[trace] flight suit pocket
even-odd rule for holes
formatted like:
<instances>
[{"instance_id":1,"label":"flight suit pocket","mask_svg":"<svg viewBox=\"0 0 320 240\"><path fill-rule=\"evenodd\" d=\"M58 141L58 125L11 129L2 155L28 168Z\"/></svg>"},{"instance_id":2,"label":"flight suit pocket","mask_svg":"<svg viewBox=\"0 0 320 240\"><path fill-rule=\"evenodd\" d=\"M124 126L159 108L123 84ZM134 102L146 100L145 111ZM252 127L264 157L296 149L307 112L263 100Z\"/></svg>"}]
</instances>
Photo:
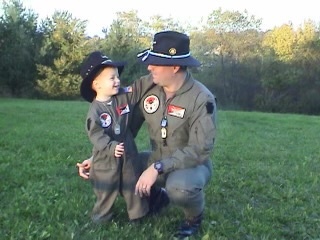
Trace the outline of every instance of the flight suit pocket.
<instances>
[{"instance_id":1,"label":"flight suit pocket","mask_svg":"<svg viewBox=\"0 0 320 240\"><path fill-rule=\"evenodd\" d=\"M98 152L97 154L93 156L93 159L94 169L99 170L106 170L117 169L119 163L118 162L116 158L114 157L109 156L105 154L101 154Z\"/></svg>"},{"instance_id":2,"label":"flight suit pocket","mask_svg":"<svg viewBox=\"0 0 320 240\"><path fill-rule=\"evenodd\" d=\"M201 117L198 135L198 140L201 145L203 144L204 145L209 148L213 146L213 142L215 137L215 131L216 133L215 126L211 117L211 115L208 115L202 118Z\"/></svg>"}]
</instances>

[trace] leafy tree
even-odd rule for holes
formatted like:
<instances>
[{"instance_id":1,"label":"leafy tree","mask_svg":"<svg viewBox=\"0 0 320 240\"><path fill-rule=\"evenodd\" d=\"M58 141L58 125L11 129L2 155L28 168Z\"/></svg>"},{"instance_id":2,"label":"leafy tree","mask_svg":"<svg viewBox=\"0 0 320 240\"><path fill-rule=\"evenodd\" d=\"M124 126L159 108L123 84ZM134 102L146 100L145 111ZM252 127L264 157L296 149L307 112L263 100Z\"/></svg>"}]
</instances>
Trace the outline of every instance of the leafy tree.
<instances>
[{"instance_id":1,"label":"leafy tree","mask_svg":"<svg viewBox=\"0 0 320 240\"><path fill-rule=\"evenodd\" d=\"M264 110L269 110L279 112L320 113L320 89L319 87L320 83L319 79L320 68L318 63L320 59L319 31L312 22L306 22L304 26L295 31L291 25L286 24L267 33L264 39L263 44L265 51L264 57L267 59L264 63L264 72L261 81L264 89L263 96L259 101Z\"/></svg>"},{"instance_id":2,"label":"leafy tree","mask_svg":"<svg viewBox=\"0 0 320 240\"><path fill-rule=\"evenodd\" d=\"M128 12L119 12L116 14L117 18L113 21L109 28L104 29L105 38L102 42L102 50L110 57L114 60L125 60L127 64L121 78L123 85L127 85L138 77L142 74L143 70L139 64L137 64L136 56L138 52L142 49L139 36L140 36L143 30L142 21L138 16L136 11L133 10Z\"/></svg>"},{"instance_id":3,"label":"leafy tree","mask_svg":"<svg viewBox=\"0 0 320 240\"><path fill-rule=\"evenodd\" d=\"M304 25L297 30L296 37L297 46L296 46L294 54L295 56L293 60L292 67L298 71L296 90L296 94L295 98L299 100L297 104L297 108L299 108L294 111L311 114L320 114L320 64L319 66L320 58L320 38L319 27L315 26L317 25L311 21L307 21Z\"/></svg>"},{"instance_id":4,"label":"leafy tree","mask_svg":"<svg viewBox=\"0 0 320 240\"><path fill-rule=\"evenodd\" d=\"M151 16L150 20L145 22L144 23L147 29L149 29L150 33L152 36L157 32L168 30L170 30L182 32L186 32L186 30L183 26L182 28L182 24L170 17L168 18L163 18L162 16L158 15L153 15L155 16Z\"/></svg>"},{"instance_id":5,"label":"leafy tree","mask_svg":"<svg viewBox=\"0 0 320 240\"><path fill-rule=\"evenodd\" d=\"M201 49L203 57L199 56L204 60L204 66L202 74L210 76L213 82L212 84L222 104L232 106L239 106L247 108L252 108L254 97L254 90L258 87L259 79L260 59L259 55L261 43L261 35L259 31L262 20L257 19L253 16L249 17L246 11L244 13L228 11L224 12L219 9L212 12L207 19L207 25L203 26L202 34L195 41L196 48Z\"/></svg>"},{"instance_id":6,"label":"leafy tree","mask_svg":"<svg viewBox=\"0 0 320 240\"><path fill-rule=\"evenodd\" d=\"M209 26L209 28L213 28L216 32L222 33L233 32L243 32L249 30L255 30L259 31L261 26L262 20L262 19L257 18L253 15L249 16L249 14L247 10L243 12L235 11L224 11L224 13L220 7L218 10L214 10L211 14L210 13L207 19L207 26Z\"/></svg>"},{"instance_id":7,"label":"leafy tree","mask_svg":"<svg viewBox=\"0 0 320 240\"><path fill-rule=\"evenodd\" d=\"M278 60L288 61L292 60L294 56L294 50L296 46L296 39L295 32L292 26L287 24L285 24L280 27L273 30L267 33L266 34L264 38L263 45L264 47L269 48L273 50L275 55L280 59Z\"/></svg>"},{"instance_id":8,"label":"leafy tree","mask_svg":"<svg viewBox=\"0 0 320 240\"><path fill-rule=\"evenodd\" d=\"M38 45L37 20L37 16L34 12L23 7L22 3L18 0L12 0L7 2L3 1L3 16L0 17L0 76L0 83L2 87L2 91L8 91L10 95L14 96L25 95L30 95L30 91L34 84L36 72L35 62Z\"/></svg>"},{"instance_id":9,"label":"leafy tree","mask_svg":"<svg viewBox=\"0 0 320 240\"><path fill-rule=\"evenodd\" d=\"M151 47L152 42L152 38L155 32L166 30L178 30L183 31L178 22L174 21L171 17L165 19L156 15L151 17L151 21L142 21L138 16L136 11L130 11L128 12L118 12L117 17L112 23L109 28L104 28L105 38L102 42L102 48L108 55L114 59L126 60L128 63L122 76L123 84L127 84L133 80L147 73L146 67L138 63L136 57L138 52Z\"/></svg>"},{"instance_id":10,"label":"leafy tree","mask_svg":"<svg viewBox=\"0 0 320 240\"><path fill-rule=\"evenodd\" d=\"M89 41L85 34L86 21L80 21L79 19L73 18L71 14L65 11L56 11L51 18L48 18L43 21L40 28L43 34L43 44L40 53L39 63L37 67L39 73L37 82L39 91L50 97L73 97L79 95L79 87L81 80L79 73L80 65L87 52L86 47Z\"/></svg>"}]
</instances>

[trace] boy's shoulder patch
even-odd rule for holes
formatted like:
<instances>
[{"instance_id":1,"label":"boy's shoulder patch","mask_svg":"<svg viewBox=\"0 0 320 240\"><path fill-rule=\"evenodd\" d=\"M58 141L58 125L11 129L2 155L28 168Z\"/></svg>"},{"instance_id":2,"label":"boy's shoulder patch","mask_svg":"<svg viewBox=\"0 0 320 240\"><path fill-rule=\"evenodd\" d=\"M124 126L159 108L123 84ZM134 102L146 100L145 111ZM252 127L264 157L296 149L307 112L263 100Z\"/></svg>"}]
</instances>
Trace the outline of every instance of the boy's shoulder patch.
<instances>
[{"instance_id":1,"label":"boy's shoulder patch","mask_svg":"<svg viewBox=\"0 0 320 240\"><path fill-rule=\"evenodd\" d=\"M120 87L117 95L123 94L130 93L133 91L131 86L126 86L128 87Z\"/></svg>"},{"instance_id":2,"label":"boy's shoulder patch","mask_svg":"<svg viewBox=\"0 0 320 240\"><path fill-rule=\"evenodd\" d=\"M125 93L131 93L132 91L132 86L128 86L123 88Z\"/></svg>"}]
</instances>

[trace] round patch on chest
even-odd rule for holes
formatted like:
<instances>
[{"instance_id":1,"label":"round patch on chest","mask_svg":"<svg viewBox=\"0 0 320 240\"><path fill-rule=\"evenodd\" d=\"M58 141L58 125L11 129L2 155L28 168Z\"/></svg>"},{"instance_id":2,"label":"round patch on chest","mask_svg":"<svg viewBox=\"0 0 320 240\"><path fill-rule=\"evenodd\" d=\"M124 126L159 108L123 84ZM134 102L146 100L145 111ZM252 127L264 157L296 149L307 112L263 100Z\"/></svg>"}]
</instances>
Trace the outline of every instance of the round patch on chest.
<instances>
[{"instance_id":1,"label":"round patch on chest","mask_svg":"<svg viewBox=\"0 0 320 240\"><path fill-rule=\"evenodd\" d=\"M159 107L160 103L159 98L155 95L151 95L147 97L146 97L143 102L143 106L145 111L150 114L156 112Z\"/></svg>"},{"instance_id":2,"label":"round patch on chest","mask_svg":"<svg viewBox=\"0 0 320 240\"><path fill-rule=\"evenodd\" d=\"M112 120L111 116L107 113L103 113L100 115L100 119L101 125L103 128L106 128L110 126L112 122Z\"/></svg>"}]
</instances>

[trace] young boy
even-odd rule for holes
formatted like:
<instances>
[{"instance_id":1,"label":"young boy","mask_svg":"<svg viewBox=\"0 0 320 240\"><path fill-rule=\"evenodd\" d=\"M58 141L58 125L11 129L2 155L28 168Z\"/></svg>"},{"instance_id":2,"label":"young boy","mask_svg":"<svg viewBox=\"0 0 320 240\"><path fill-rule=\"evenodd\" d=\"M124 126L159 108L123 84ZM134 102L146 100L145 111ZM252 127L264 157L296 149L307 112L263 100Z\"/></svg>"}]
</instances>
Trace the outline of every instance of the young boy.
<instances>
[{"instance_id":1,"label":"young boy","mask_svg":"<svg viewBox=\"0 0 320 240\"><path fill-rule=\"evenodd\" d=\"M124 62L114 62L100 52L96 51L91 53L84 61L81 70L81 75L83 79L80 87L80 91L83 98L91 103L87 116L86 123L86 130L89 138L93 145L92 162L88 178L91 180L97 200L93 208L92 217L93 222L100 222L109 220L112 216L112 207L119 193L123 196L126 203L128 215L130 220L136 220L141 218L147 214L149 210L147 198L141 198L134 193L135 185L142 171L142 163L137 159L138 153L133 135L128 125L131 121L134 105L138 102L145 92L153 86L153 81L150 79L142 81L140 80L135 81L131 86L121 89L119 76L124 68Z\"/></svg>"}]
</instances>

